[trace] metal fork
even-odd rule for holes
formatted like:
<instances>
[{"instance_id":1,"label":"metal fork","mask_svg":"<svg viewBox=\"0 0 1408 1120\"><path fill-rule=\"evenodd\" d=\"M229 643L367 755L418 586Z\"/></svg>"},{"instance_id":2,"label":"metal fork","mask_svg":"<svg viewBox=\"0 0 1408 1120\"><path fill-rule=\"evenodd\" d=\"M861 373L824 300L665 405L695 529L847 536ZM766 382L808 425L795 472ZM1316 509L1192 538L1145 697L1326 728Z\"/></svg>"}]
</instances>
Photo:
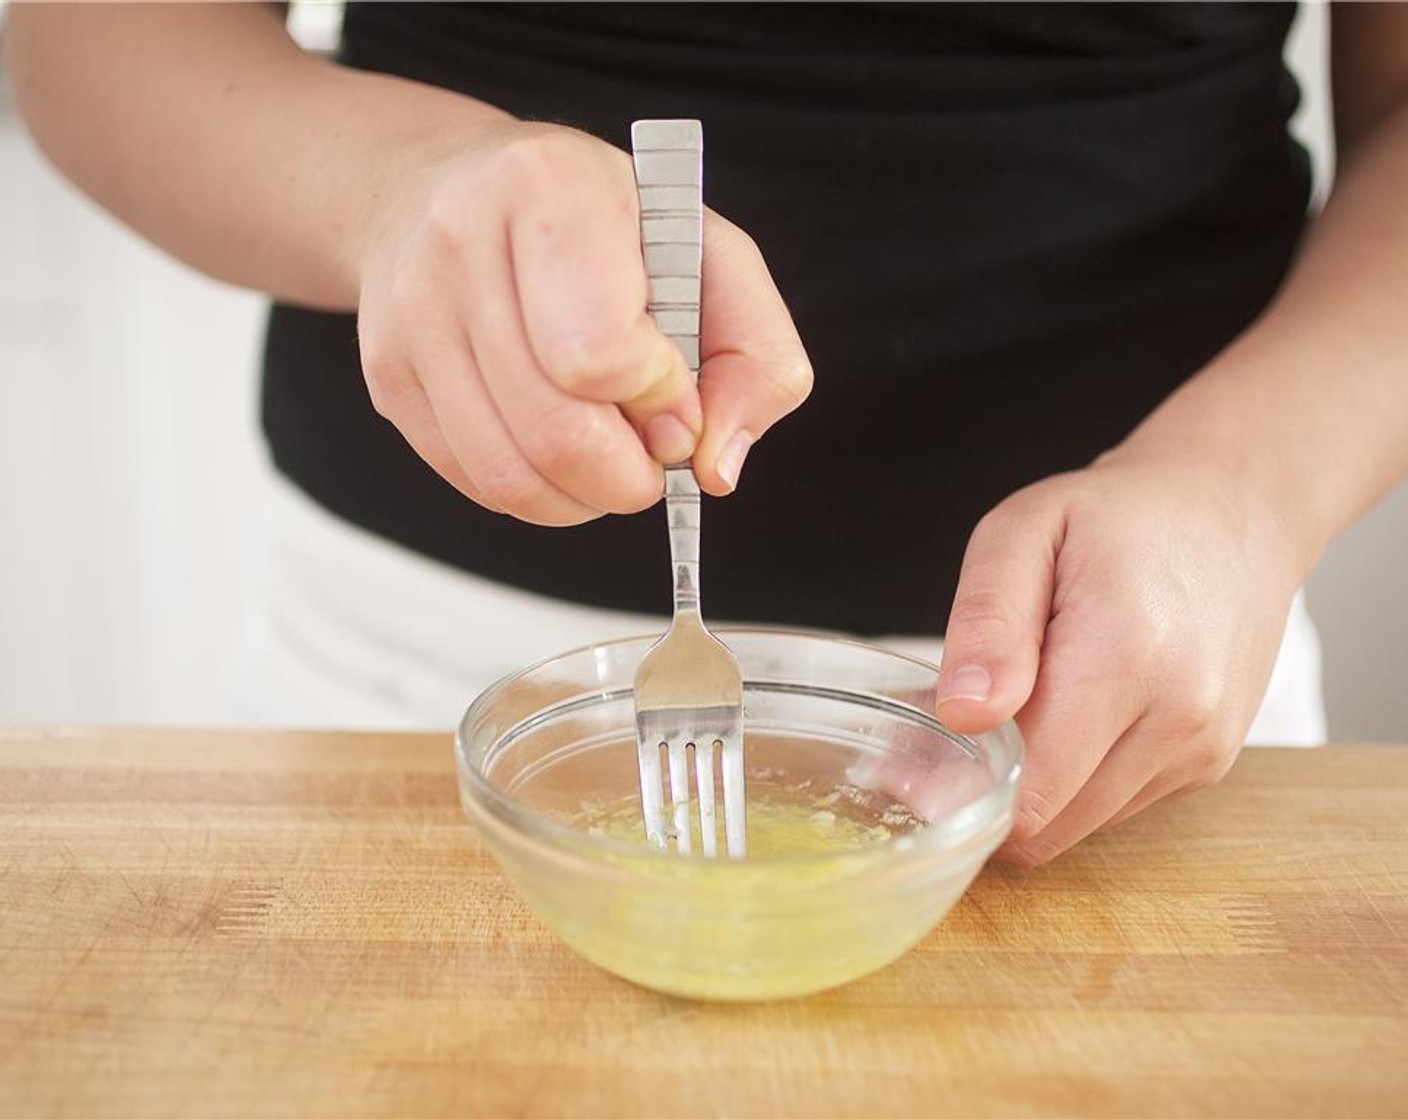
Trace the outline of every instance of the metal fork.
<instances>
[{"instance_id":1,"label":"metal fork","mask_svg":"<svg viewBox=\"0 0 1408 1120\"><path fill-rule=\"evenodd\" d=\"M674 608L670 629L647 653L636 674L634 692L642 807L649 844L664 849L672 841L681 854L693 849L688 755L693 755L702 852L707 856L717 856L715 754L721 761L727 855L738 858L745 856L745 802L742 729L742 678L737 659L702 623L699 587L700 491L690 463L670 464L665 471L665 495L673 574ZM698 379L702 222L702 126L696 120L642 120L632 125L632 145L640 204L643 254L649 283L649 311L660 330L679 346L693 375ZM672 813L666 821L661 755L667 756Z\"/></svg>"}]
</instances>

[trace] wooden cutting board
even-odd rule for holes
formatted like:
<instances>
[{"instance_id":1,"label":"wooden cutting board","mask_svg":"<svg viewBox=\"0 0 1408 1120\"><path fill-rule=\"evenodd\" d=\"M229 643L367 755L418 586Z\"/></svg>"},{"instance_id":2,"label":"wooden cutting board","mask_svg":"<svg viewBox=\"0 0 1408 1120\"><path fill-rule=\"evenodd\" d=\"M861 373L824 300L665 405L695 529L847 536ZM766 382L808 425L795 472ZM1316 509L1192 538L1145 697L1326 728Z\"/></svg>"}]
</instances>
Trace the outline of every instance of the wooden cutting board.
<instances>
[{"instance_id":1,"label":"wooden cutting board","mask_svg":"<svg viewBox=\"0 0 1408 1120\"><path fill-rule=\"evenodd\" d=\"M0 729L0 1114L7 1116L582 1116L1063 1115L1408 1116L1408 748L1249 749L1222 786L1156 809L1040 870L987 869L947 921L903 960L870 978L823 996L768 1005L705 1006L652 995L595 970L554 941L523 908L461 817L447 736Z\"/></svg>"}]
</instances>

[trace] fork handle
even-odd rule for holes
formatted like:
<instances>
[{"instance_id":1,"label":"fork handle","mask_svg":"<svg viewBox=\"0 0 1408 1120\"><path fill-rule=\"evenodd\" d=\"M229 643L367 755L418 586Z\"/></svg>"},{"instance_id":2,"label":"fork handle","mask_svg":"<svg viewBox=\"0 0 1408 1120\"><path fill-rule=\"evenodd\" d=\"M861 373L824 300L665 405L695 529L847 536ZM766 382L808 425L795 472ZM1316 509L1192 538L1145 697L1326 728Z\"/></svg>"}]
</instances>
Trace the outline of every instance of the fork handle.
<instances>
[{"instance_id":1,"label":"fork handle","mask_svg":"<svg viewBox=\"0 0 1408 1120\"><path fill-rule=\"evenodd\" d=\"M699 567L700 519L700 491L691 466L668 467L665 472L665 498L673 576L673 594L674 612L700 611Z\"/></svg>"},{"instance_id":2,"label":"fork handle","mask_svg":"<svg viewBox=\"0 0 1408 1120\"><path fill-rule=\"evenodd\" d=\"M699 120L639 120L632 124L631 135L641 219L642 250L648 283L648 311L659 329L678 346L696 382L700 364L699 337L702 253L702 126ZM690 463L669 464L665 471L665 496L672 563L675 613L699 610L700 491Z\"/></svg>"}]
</instances>

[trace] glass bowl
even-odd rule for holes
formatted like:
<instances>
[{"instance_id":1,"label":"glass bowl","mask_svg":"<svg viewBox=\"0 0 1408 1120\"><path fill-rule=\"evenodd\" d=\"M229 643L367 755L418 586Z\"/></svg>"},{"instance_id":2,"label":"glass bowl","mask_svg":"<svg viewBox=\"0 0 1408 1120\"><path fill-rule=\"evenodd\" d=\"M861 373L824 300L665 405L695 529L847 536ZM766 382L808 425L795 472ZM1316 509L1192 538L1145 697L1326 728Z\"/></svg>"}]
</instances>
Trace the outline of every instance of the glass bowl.
<instances>
[{"instance_id":1,"label":"glass bowl","mask_svg":"<svg viewBox=\"0 0 1408 1120\"><path fill-rule=\"evenodd\" d=\"M984 736L964 736L947 729L933 717L937 669L929 663L868 645L822 635L755 630L722 630L743 669L750 854L745 860L711 859L649 849L642 829L602 825L639 808L632 688L636 667L655 637L623 639L564 653L504 679L475 699L457 729L456 756L462 805L506 874L542 922L583 957L622 977L661 992L704 999L761 999L800 995L839 985L882 967L902 954L944 917L1009 830L1022 758L1021 736L1011 722ZM767 855L763 811L772 795L789 799L786 851Z\"/></svg>"}]
</instances>

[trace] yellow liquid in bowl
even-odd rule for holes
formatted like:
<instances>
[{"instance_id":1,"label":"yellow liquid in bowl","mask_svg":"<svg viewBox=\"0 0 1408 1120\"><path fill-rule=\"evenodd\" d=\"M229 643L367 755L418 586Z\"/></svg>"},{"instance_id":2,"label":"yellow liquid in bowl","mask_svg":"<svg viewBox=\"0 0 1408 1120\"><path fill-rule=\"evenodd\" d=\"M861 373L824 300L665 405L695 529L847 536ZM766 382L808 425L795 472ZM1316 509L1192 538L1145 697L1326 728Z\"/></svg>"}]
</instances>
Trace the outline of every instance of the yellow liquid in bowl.
<instances>
[{"instance_id":1,"label":"yellow liquid in bowl","mask_svg":"<svg viewBox=\"0 0 1408 1120\"><path fill-rule=\"evenodd\" d=\"M772 786L750 782L746 811L747 857L757 859L779 856L853 851L881 843L925 825L901 804L848 786L820 795L810 795L806 783L792 786ZM646 843L639 795L631 794L609 804L584 806L584 826L588 834L625 842ZM691 804L692 852L702 851L697 806ZM720 802L717 843L719 853L725 852Z\"/></svg>"},{"instance_id":2,"label":"yellow liquid in bowl","mask_svg":"<svg viewBox=\"0 0 1408 1120\"><path fill-rule=\"evenodd\" d=\"M639 845L639 856L625 850L606 857L616 873L579 889L557 882L550 899L536 892L535 907L548 924L584 957L616 974L661 992L714 1000L778 998L822 990L856 978L889 963L927 932L963 891L977 866L961 874L925 874L904 858L906 834L925 826L897 801L848 786L817 795L806 787L777 785L750 779L748 795L748 858L741 860L661 853L648 850L637 796L585 806L577 824L590 834ZM830 858L798 860L802 855Z\"/></svg>"}]
</instances>

